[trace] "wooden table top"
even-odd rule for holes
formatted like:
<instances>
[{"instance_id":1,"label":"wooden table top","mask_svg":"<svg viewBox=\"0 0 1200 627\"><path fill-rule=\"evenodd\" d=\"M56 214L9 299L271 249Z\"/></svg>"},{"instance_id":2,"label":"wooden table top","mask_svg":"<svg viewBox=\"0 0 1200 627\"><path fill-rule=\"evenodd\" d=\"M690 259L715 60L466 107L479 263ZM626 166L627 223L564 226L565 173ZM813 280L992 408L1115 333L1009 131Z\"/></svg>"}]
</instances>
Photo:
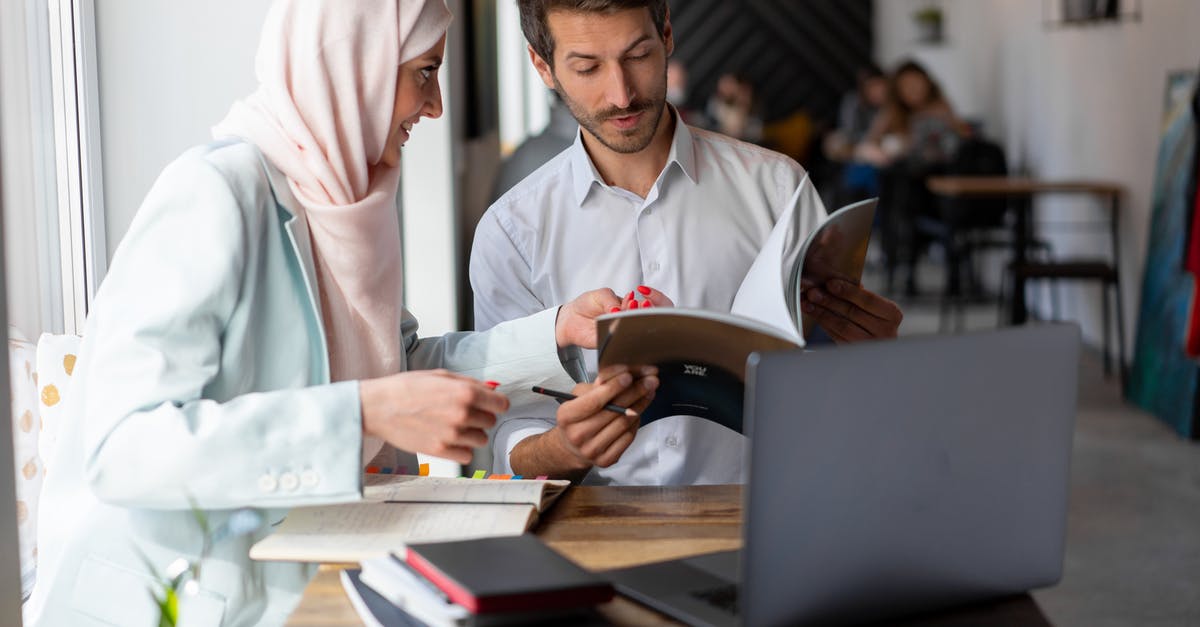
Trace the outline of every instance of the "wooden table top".
<instances>
[{"instance_id":1,"label":"wooden table top","mask_svg":"<svg viewBox=\"0 0 1200 627\"><path fill-rule=\"evenodd\" d=\"M535 528L535 533L550 546L582 567L593 570L610 569L741 548L742 486L642 487L575 487L567 491ZM362 624L346 596L339 578L339 571L350 565L323 565L306 590L300 604L287 623L292 626L356 626ZM617 625L672 625L676 623L627 599L619 597L598 609L603 616Z\"/></svg>"},{"instance_id":2,"label":"wooden table top","mask_svg":"<svg viewBox=\"0 0 1200 627\"><path fill-rule=\"evenodd\" d=\"M1052 193L1083 193L1103 195L1120 195L1125 191L1121 185L1104 181L1074 180L1046 180L1027 177L992 176L934 176L925 180L930 192L944 196L969 196L973 197L996 196L1023 196Z\"/></svg>"},{"instance_id":3,"label":"wooden table top","mask_svg":"<svg viewBox=\"0 0 1200 627\"><path fill-rule=\"evenodd\" d=\"M535 528L535 533L554 549L586 569L605 570L740 548L743 504L742 486L640 487L575 487L567 491ZM363 625L342 588L338 572L353 565L323 565L287 624L294 627L346 627ZM1006 625L1050 625L1030 595L1019 596L903 621L886 621L892 627L945 626L969 624L981 627ZM620 596L596 609L601 617L615 625L678 625L673 620Z\"/></svg>"}]
</instances>

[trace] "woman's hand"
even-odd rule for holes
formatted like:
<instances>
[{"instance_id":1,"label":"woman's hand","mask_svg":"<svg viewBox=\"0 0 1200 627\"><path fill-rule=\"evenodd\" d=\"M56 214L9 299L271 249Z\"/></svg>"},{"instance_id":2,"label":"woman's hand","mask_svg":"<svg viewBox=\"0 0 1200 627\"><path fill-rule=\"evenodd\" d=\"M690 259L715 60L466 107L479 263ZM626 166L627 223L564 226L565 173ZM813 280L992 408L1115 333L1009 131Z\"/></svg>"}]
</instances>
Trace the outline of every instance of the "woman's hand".
<instances>
[{"instance_id":1,"label":"woman's hand","mask_svg":"<svg viewBox=\"0 0 1200 627\"><path fill-rule=\"evenodd\" d=\"M659 291L646 286L638 286L622 299L613 290L606 288L587 292L561 307L558 314L555 333L557 345L561 348L572 345L590 349L597 346L596 318L601 315L632 309L652 307L674 307L673 301Z\"/></svg>"},{"instance_id":2,"label":"woman's hand","mask_svg":"<svg viewBox=\"0 0 1200 627\"><path fill-rule=\"evenodd\" d=\"M364 434L376 436L402 450L445 458L464 464L471 462L473 449L486 445L488 440L485 430L495 425L496 415L508 411L509 400L483 382L441 370L406 372L360 382L360 401Z\"/></svg>"}]
</instances>

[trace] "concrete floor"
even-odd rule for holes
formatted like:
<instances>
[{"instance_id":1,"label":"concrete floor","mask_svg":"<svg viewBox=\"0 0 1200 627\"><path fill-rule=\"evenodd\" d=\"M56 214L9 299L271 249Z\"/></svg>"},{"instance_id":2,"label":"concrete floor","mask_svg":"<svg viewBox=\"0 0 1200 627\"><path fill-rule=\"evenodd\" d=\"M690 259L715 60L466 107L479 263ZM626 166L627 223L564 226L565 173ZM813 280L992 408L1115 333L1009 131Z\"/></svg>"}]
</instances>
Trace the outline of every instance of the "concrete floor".
<instances>
[{"instance_id":1,"label":"concrete floor","mask_svg":"<svg viewBox=\"0 0 1200 627\"><path fill-rule=\"evenodd\" d=\"M1088 350L1081 359L1079 409L1074 446L1065 573L1060 585L1033 594L1049 621L1058 627L1159 626L1200 626L1200 444L1183 441L1169 427L1122 400L1116 377L1105 379L1098 352ZM906 315L901 335L936 332L938 325L936 298L900 301ZM966 326L970 330L996 327L996 308L994 304L969 307ZM924 283L934 292L936 279ZM877 287L869 278L866 285Z\"/></svg>"}]
</instances>

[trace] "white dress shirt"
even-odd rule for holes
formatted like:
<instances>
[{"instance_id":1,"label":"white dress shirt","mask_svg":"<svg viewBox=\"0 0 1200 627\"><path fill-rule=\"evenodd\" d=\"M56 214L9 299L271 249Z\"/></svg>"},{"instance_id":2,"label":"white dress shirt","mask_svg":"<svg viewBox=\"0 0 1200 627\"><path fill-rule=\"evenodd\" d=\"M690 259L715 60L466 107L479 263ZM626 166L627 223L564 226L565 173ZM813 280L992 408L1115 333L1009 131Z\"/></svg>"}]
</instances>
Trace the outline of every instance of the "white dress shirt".
<instances>
[{"instance_id":1,"label":"white dress shirt","mask_svg":"<svg viewBox=\"0 0 1200 627\"><path fill-rule=\"evenodd\" d=\"M788 200L807 174L787 156L720 135L686 126L677 116L668 162L645 198L603 182L578 135L574 144L502 196L483 216L477 228L470 263L477 330L570 301L584 292L608 286L622 297L638 285L649 285L665 293L678 306L728 312L741 282ZM744 482L746 473L744 436L701 418L675 415L644 426L617 463L608 468L593 468L584 483L639 485L676 485ZM552 428L557 404L548 401L516 407L501 419L493 438L496 472L512 473L508 455L522 439ZM805 237L824 217L825 211L811 184L798 209L799 237ZM595 355L588 351L588 369L594 372Z\"/></svg>"}]
</instances>

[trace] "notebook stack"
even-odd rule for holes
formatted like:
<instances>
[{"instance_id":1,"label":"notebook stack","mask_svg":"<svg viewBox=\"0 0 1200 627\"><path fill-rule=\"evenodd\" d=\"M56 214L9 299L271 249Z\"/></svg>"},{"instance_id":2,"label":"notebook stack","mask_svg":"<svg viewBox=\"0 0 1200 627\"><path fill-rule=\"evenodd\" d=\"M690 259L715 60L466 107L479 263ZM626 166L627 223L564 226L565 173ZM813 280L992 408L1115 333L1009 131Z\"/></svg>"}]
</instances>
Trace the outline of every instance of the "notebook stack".
<instances>
[{"instance_id":1,"label":"notebook stack","mask_svg":"<svg viewBox=\"0 0 1200 627\"><path fill-rule=\"evenodd\" d=\"M558 619L574 623L588 622L594 615L590 608L613 599L613 588L609 582L578 567L549 548L534 536L527 535L411 545L398 553L362 561L360 570L343 571L343 583L358 613L369 625L422 625L459 627L518 624Z\"/></svg>"}]
</instances>

